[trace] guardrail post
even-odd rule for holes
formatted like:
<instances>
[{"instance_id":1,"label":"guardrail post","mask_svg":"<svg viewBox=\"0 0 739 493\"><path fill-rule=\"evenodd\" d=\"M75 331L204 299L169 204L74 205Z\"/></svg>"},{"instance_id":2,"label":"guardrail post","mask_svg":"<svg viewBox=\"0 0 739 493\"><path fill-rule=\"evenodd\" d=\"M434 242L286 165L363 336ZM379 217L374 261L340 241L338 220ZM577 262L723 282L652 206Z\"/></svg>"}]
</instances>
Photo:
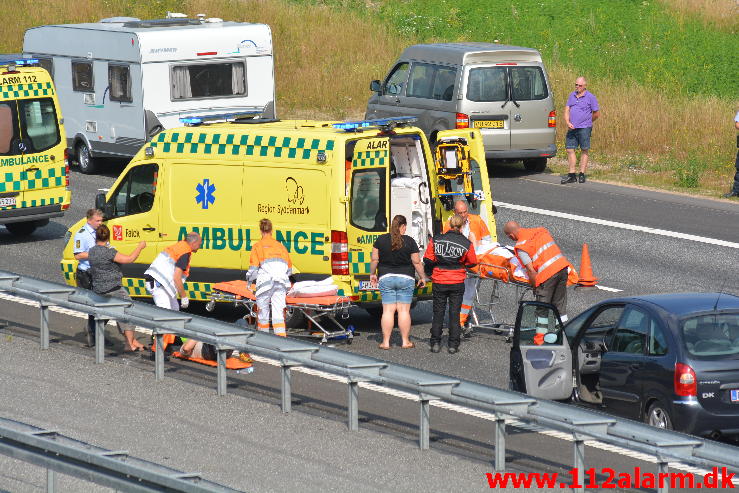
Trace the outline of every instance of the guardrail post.
<instances>
[{"instance_id":1,"label":"guardrail post","mask_svg":"<svg viewBox=\"0 0 739 493\"><path fill-rule=\"evenodd\" d=\"M584 468L585 442L578 434L574 434L573 447L574 454L573 461L573 467L577 473L577 478L573 478L574 482L580 486L573 491L584 492L584 488L583 484L584 480Z\"/></svg>"},{"instance_id":2,"label":"guardrail post","mask_svg":"<svg viewBox=\"0 0 739 493\"><path fill-rule=\"evenodd\" d=\"M495 452L494 450L495 471L505 471L505 458L506 436L506 429L505 420L502 418L496 418L495 423Z\"/></svg>"},{"instance_id":3,"label":"guardrail post","mask_svg":"<svg viewBox=\"0 0 739 493\"><path fill-rule=\"evenodd\" d=\"M429 399L422 395L420 401L419 441L419 445L422 450L429 450L430 434L430 417L429 412L430 408Z\"/></svg>"},{"instance_id":4,"label":"guardrail post","mask_svg":"<svg viewBox=\"0 0 739 493\"><path fill-rule=\"evenodd\" d=\"M96 363L100 364L104 362L104 356L105 328L106 320L95 317L95 359Z\"/></svg>"},{"instance_id":5,"label":"guardrail post","mask_svg":"<svg viewBox=\"0 0 739 493\"><path fill-rule=\"evenodd\" d=\"M155 380L159 381L163 380L164 376L164 353L163 334L159 333L155 333L154 337L155 339Z\"/></svg>"},{"instance_id":6,"label":"guardrail post","mask_svg":"<svg viewBox=\"0 0 739 493\"><path fill-rule=\"evenodd\" d=\"M218 348L217 351L217 390L219 396L225 396L227 392L226 358L227 350Z\"/></svg>"},{"instance_id":7,"label":"guardrail post","mask_svg":"<svg viewBox=\"0 0 739 493\"><path fill-rule=\"evenodd\" d=\"M42 350L49 350L49 305L42 302L39 303L40 313L40 342Z\"/></svg>"},{"instance_id":8,"label":"guardrail post","mask_svg":"<svg viewBox=\"0 0 739 493\"><path fill-rule=\"evenodd\" d=\"M354 381L348 381L348 427L349 431L358 431L358 382Z\"/></svg>"},{"instance_id":9,"label":"guardrail post","mask_svg":"<svg viewBox=\"0 0 739 493\"><path fill-rule=\"evenodd\" d=\"M47 478L46 483L46 489L47 493L56 493L58 484L57 480L57 476L55 471L51 469L47 469L46 474Z\"/></svg>"},{"instance_id":10,"label":"guardrail post","mask_svg":"<svg viewBox=\"0 0 739 493\"><path fill-rule=\"evenodd\" d=\"M283 361L281 367L281 408L283 413L291 413L291 372L290 365Z\"/></svg>"},{"instance_id":11,"label":"guardrail post","mask_svg":"<svg viewBox=\"0 0 739 493\"><path fill-rule=\"evenodd\" d=\"M670 485L668 469L668 463L660 461L657 466L657 489L658 493L667 493L669 490L669 485Z\"/></svg>"}]
</instances>

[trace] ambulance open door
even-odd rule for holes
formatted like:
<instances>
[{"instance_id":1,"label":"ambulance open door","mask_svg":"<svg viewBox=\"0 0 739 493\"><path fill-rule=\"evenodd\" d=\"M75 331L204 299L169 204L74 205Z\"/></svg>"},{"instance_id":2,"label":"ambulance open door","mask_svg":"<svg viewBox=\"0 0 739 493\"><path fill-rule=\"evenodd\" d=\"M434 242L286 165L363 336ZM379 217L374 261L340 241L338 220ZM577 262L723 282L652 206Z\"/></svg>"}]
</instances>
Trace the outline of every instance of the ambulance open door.
<instances>
[{"instance_id":1,"label":"ambulance open door","mask_svg":"<svg viewBox=\"0 0 739 493\"><path fill-rule=\"evenodd\" d=\"M360 301L379 301L379 291L372 290L369 280L372 247L377 237L388 232L391 220L389 204L390 174L391 159L389 149L389 138L373 138L358 140L352 155L347 157L347 162L351 157L351 171L349 175L349 196L347 216L348 273L351 277L353 295L360 295Z\"/></svg>"},{"instance_id":2,"label":"ambulance open door","mask_svg":"<svg viewBox=\"0 0 739 493\"><path fill-rule=\"evenodd\" d=\"M495 218L493 214L493 204L489 177L487 171L485 151L481 134L478 129L457 129L438 132L434 152L434 156L437 179L437 188L442 219L446 220L453 212L453 204L458 200L467 201L469 213L481 216L487 225L493 241L497 241Z\"/></svg>"}]
</instances>

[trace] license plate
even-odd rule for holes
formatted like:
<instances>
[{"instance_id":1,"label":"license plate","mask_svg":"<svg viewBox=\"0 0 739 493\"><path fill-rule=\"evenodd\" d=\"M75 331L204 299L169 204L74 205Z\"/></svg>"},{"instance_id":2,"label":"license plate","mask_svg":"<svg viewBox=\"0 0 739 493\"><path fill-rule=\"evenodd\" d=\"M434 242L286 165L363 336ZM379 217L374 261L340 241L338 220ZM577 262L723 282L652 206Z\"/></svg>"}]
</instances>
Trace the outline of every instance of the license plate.
<instances>
[{"instance_id":1,"label":"license plate","mask_svg":"<svg viewBox=\"0 0 739 493\"><path fill-rule=\"evenodd\" d=\"M739 402L739 389L735 390L731 390L730 393L731 401L734 402Z\"/></svg>"},{"instance_id":2,"label":"license plate","mask_svg":"<svg viewBox=\"0 0 739 493\"><path fill-rule=\"evenodd\" d=\"M479 120L473 122L474 128L504 128L504 120Z\"/></svg>"},{"instance_id":3,"label":"license plate","mask_svg":"<svg viewBox=\"0 0 739 493\"><path fill-rule=\"evenodd\" d=\"M368 281L359 281L359 291L365 291L376 290L371 285L370 281L366 280Z\"/></svg>"},{"instance_id":4,"label":"license plate","mask_svg":"<svg viewBox=\"0 0 739 493\"><path fill-rule=\"evenodd\" d=\"M2 197L4 198L0 198L0 207L11 207L16 205L16 198L14 197Z\"/></svg>"}]
</instances>

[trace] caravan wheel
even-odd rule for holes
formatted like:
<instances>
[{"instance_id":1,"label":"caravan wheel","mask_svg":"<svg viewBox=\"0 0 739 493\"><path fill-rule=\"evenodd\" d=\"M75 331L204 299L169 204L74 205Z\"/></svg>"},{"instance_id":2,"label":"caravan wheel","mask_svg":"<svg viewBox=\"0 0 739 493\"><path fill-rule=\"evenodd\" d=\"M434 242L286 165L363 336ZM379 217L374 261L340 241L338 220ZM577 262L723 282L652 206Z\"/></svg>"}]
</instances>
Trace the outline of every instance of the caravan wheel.
<instances>
[{"instance_id":1,"label":"caravan wheel","mask_svg":"<svg viewBox=\"0 0 739 493\"><path fill-rule=\"evenodd\" d=\"M92 174L95 170L95 164L88 147L84 142L77 144L76 150L77 164L78 162L79 170L84 174Z\"/></svg>"}]
</instances>

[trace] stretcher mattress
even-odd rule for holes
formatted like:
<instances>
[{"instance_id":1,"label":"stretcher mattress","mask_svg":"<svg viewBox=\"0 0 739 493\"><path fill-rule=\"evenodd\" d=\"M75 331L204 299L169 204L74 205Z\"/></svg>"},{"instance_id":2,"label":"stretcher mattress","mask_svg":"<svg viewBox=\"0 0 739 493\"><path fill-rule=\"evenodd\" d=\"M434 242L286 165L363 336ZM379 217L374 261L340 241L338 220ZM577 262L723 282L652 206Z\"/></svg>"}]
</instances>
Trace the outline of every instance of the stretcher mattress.
<instances>
[{"instance_id":1,"label":"stretcher mattress","mask_svg":"<svg viewBox=\"0 0 739 493\"><path fill-rule=\"evenodd\" d=\"M351 298L335 295L324 296L300 297L287 296L286 301L287 305L319 305L323 306L332 305L349 302ZM241 298L252 300L256 299L254 293L249 287L247 281L239 280L218 283L212 286L213 289L235 295Z\"/></svg>"},{"instance_id":2,"label":"stretcher mattress","mask_svg":"<svg viewBox=\"0 0 739 493\"><path fill-rule=\"evenodd\" d=\"M237 370L248 368L252 366L252 363L248 363L240 360L240 359L231 357L226 359L226 369ZM192 361L201 364L213 367L217 367L217 362L215 361L192 357L183 356L178 352L173 352L172 355L173 356L180 359Z\"/></svg>"}]
</instances>

